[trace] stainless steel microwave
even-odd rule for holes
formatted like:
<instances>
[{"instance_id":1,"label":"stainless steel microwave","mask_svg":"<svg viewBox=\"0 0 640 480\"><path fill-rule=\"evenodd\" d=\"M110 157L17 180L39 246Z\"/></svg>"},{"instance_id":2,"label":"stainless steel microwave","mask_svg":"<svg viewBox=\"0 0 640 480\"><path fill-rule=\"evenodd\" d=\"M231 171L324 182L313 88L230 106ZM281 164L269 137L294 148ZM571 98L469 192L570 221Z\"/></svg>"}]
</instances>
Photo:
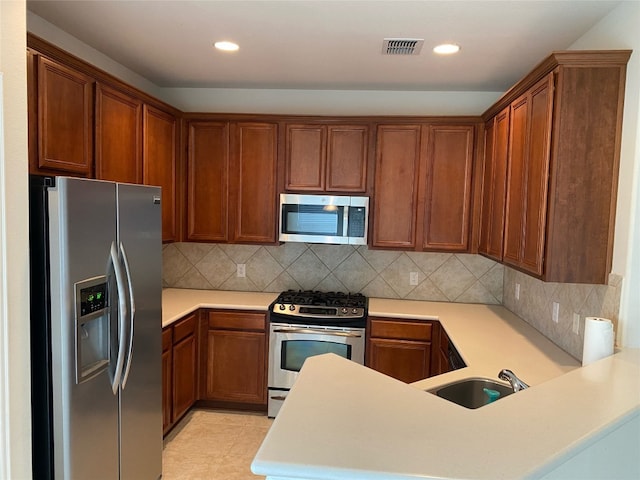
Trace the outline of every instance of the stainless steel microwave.
<instances>
[{"instance_id":1,"label":"stainless steel microwave","mask_svg":"<svg viewBox=\"0 0 640 480\"><path fill-rule=\"evenodd\" d=\"M280 194L279 241L296 242L338 244L367 245L367 239L369 204L369 197L314 195Z\"/></svg>"}]
</instances>

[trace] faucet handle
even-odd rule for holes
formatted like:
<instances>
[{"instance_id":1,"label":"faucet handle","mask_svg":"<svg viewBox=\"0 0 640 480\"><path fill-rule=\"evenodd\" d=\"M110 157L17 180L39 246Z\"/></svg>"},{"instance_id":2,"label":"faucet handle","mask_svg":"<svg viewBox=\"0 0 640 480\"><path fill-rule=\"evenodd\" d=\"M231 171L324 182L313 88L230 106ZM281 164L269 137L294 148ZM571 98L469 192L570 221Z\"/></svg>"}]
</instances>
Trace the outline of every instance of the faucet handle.
<instances>
[{"instance_id":1,"label":"faucet handle","mask_svg":"<svg viewBox=\"0 0 640 480\"><path fill-rule=\"evenodd\" d=\"M499 372L498 377L500 379L509 382L513 388L514 392L517 392L524 389L529 388L529 385L524 382L517 377L510 369L504 369Z\"/></svg>"}]
</instances>

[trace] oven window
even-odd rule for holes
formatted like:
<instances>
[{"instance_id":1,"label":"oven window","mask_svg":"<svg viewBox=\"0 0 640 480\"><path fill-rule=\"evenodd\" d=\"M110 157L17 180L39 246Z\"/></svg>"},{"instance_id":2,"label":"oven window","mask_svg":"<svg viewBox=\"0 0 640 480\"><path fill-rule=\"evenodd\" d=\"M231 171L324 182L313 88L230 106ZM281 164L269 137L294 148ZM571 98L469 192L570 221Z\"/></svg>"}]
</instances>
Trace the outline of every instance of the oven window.
<instances>
[{"instance_id":1,"label":"oven window","mask_svg":"<svg viewBox=\"0 0 640 480\"><path fill-rule=\"evenodd\" d=\"M310 340L286 340L282 342L281 365L282 369L296 372L300 371L305 360L309 357L326 353L333 353L351 360L351 345L326 341Z\"/></svg>"}]
</instances>

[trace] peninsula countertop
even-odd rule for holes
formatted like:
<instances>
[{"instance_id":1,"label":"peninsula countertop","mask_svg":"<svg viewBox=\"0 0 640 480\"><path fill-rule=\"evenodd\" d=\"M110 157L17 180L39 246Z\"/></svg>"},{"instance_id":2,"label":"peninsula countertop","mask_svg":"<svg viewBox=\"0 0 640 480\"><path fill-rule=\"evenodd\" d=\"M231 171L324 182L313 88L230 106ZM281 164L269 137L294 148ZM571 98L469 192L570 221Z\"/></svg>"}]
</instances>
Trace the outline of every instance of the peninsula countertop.
<instances>
[{"instance_id":1,"label":"peninsula countertop","mask_svg":"<svg viewBox=\"0 0 640 480\"><path fill-rule=\"evenodd\" d=\"M322 355L308 360L252 464L253 471L273 479L378 479L393 480L423 478L520 478L534 475L572 450L633 417L640 416L640 350L629 349L585 367L517 316L500 306L396 300L369 298L369 316L439 320L468 367L408 385L334 355ZM476 410L468 410L424 391L463 378L478 376L495 379L501 368L509 368L533 387ZM220 308L265 311L278 294L175 289L165 289L163 293L163 327L198 308Z\"/></svg>"}]
</instances>

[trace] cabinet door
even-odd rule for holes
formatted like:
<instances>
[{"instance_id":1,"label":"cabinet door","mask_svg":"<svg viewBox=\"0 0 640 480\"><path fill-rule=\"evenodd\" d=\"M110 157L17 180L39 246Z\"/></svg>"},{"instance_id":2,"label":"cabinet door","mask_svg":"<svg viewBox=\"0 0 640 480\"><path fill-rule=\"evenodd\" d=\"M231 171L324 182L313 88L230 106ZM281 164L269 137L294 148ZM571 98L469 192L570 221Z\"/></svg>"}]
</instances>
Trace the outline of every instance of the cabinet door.
<instances>
[{"instance_id":1,"label":"cabinet door","mask_svg":"<svg viewBox=\"0 0 640 480\"><path fill-rule=\"evenodd\" d=\"M368 366L373 369L407 383L413 382L430 377L431 343L425 342L372 338L368 342Z\"/></svg>"},{"instance_id":2,"label":"cabinet door","mask_svg":"<svg viewBox=\"0 0 640 480\"><path fill-rule=\"evenodd\" d=\"M487 123L485 131L485 161L483 183L483 198L481 218L481 229L479 251L497 261L502 261L506 188L506 182L509 136L509 108L507 107Z\"/></svg>"},{"instance_id":3,"label":"cabinet door","mask_svg":"<svg viewBox=\"0 0 640 480\"><path fill-rule=\"evenodd\" d=\"M368 145L368 127L361 125L336 125L328 127L327 134L326 190L337 192L366 192L367 179Z\"/></svg>"},{"instance_id":4,"label":"cabinet door","mask_svg":"<svg viewBox=\"0 0 640 480\"><path fill-rule=\"evenodd\" d=\"M550 150L551 122L553 95L553 73L533 87L530 96L530 114L528 152L526 166L525 185L526 193L525 216L525 229L524 233L521 264L527 271L540 276L543 272L543 260L546 229L547 201Z\"/></svg>"},{"instance_id":5,"label":"cabinet door","mask_svg":"<svg viewBox=\"0 0 640 480\"><path fill-rule=\"evenodd\" d=\"M39 57L35 51L27 48L27 90L28 112L28 144L29 174L39 174L38 154L38 125L39 121L38 116L38 91L37 66Z\"/></svg>"},{"instance_id":6,"label":"cabinet door","mask_svg":"<svg viewBox=\"0 0 640 480\"><path fill-rule=\"evenodd\" d=\"M416 245L417 182L419 177L420 151L420 125L380 125L377 131L377 142L375 177L375 195L373 211L373 234L372 245L376 247L389 247L413 249Z\"/></svg>"},{"instance_id":7,"label":"cabinet door","mask_svg":"<svg viewBox=\"0 0 640 480\"><path fill-rule=\"evenodd\" d=\"M266 334L262 332L250 332L230 330L221 330L209 329L208 333L207 356L206 394L208 399L261 405L266 403Z\"/></svg>"},{"instance_id":8,"label":"cabinet door","mask_svg":"<svg viewBox=\"0 0 640 480\"><path fill-rule=\"evenodd\" d=\"M162 233L163 241L172 241L176 239L175 201L176 175L176 119L171 115L148 105L144 105L143 112L143 170L144 184L162 186Z\"/></svg>"},{"instance_id":9,"label":"cabinet door","mask_svg":"<svg viewBox=\"0 0 640 480\"><path fill-rule=\"evenodd\" d=\"M423 228L423 249L430 250L463 252L469 249L469 231L474 140L474 126L428 126L428 136L425 183L425 206Z\"/></svg>"},{"instance_id":10,"label":"cabinet door","mask_svg":"<svg viewBox=\"0 0 640 480\"><path fill-rule=\"evenodd\" d=\"M286 126L285 179L285 189L296 191L323 191L325 187L326 141L327 130L325 126L319 125L303 125L291 124Z\"/></svg>"},{"instance_id":11,"label":"cabinet door","mask_svg":"<svg viewBox=\"0 0 640 480\"><path fill-rule=\"evenodd\" d=\"M178 419L195 403L196 397L197 363L197 358L196 337L192 334L173 345L173 376L172 380L173 384L173 408L172 421L174 422Z\"/></svg>"},{"instance_id":12,"label":"cabinet door","mask_svg":"<svg viewBox=\"0 0 640 480\"><path fill-rule=\"evenodd\" d=\"M233 146L231 175L233 179L230 198L233 210L229 214L234 229L233 241L253 243L275 243L276 239L277 212L276 191L277 144L277 125L266 123L239 123L234 126L232 136L234 140Z\"/></svg>"},{"instance_id":13,"label":"cabinet door","mask_svg":"<svg viewBox=\"0 0 640 480\"><path fill-rule=\"evenodd\" d=\"M104 85L98 84L96 88L95 152L96 170L96 178L106 180L128 183L142 183L142 102L130 96Z\"/></svg>"},{"instance_id":14,"label":"cabinet door","mask_svg":"<svg viewBox=\"0 0 640 480\"><path fill-rule=\"evenodd\" d=\"M91 177L93 162L93 79L72 69L40 56L38 60L37 82L38 96L38 168Z\"/></svg>"},{"instance_id":15,"label":"cabinet door","mask_svg":"<svg viewBox=\"0 0 640 480\"><path fill-rule=\"evenodd\" d=\"M546 223L552 104L553 74L550 74L512 104L507 187L507 200L505 217L504 262L536 275L541 275L543 271L543 260Z\"/></svg>"},{"instance_id":16,"label":"cabinet door","mask_svg":"<svg viewBox=\"0 0 640 480\"><path fill-rule=\"evenodd\" d=\"M526 94L512 102L510 109L511 125L509 136L509 149L506 202L505 211L504 242L503 260L507 264L518 266L520 261L523 235L525 200L526 193L525 189L526 157L528 138L528 121L529 99Z\"/></svg>"},{"instance_id":17,"label":"cabinet door","mask_svg":"<svg viewBox=\"0 0 640 480\"><path fill-rule=\"evenodd\" d=\"M189 124L188 183L188 199L187 203L188 215L188 226L187 239L225 242L229 240L228 231L229 160L229 124L225 122L198 122Z\"/></svg>"}]
</instances>

